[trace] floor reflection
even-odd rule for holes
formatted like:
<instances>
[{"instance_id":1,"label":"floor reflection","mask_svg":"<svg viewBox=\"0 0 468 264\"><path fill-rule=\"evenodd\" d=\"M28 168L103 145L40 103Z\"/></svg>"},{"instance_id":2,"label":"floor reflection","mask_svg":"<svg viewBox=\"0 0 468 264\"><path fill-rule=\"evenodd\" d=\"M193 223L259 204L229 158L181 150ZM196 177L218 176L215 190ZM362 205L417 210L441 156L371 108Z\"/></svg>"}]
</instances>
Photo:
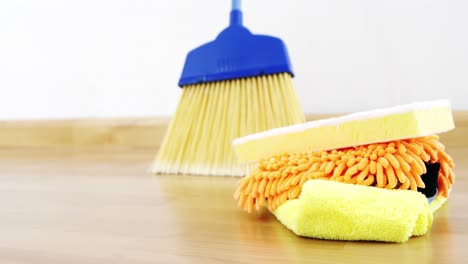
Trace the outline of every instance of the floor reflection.
<instances>
[{"instance_id":1,"label":"floor reflection","mask_svg":"<svg viewBox=\"0 0 468 264\"><path fill-rule=\"evenodd\" d=\"M155 176L155 180L160 188L160 192L168 206L168 212L173 215L177 236L173 238L175 242L177 254L198 258L202 261L209 256L211 261L242 261L246 259L260 263L271 261L293 263L302 263L308 259L325 260L329 263L334 262L371 263L449 263L451 254L451 239L446 234L452 233L448 217L449 212L445 204L435 216L433 227L429 234L419 237L412 238L405 243L399 244L372 242L358 242L330 241L298 237L285 227L270 213L266 209L252 214L248 214L238 208L233 196L238 178L226 177L191 176L171 176Z\"/></svg>"}]
</instances>

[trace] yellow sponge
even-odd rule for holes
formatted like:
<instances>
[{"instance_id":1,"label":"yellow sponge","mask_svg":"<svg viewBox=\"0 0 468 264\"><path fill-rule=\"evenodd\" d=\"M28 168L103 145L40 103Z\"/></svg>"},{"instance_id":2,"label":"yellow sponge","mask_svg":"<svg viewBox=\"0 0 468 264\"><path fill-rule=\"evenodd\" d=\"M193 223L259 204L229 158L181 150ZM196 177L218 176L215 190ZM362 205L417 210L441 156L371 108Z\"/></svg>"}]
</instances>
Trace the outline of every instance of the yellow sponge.
<instances>
[{"instance_id":1,"label":"yellow sponge","mask_svg":"<svg viewBox=\"0 0 468 264\"><path fill-rule=\"evenodd\" d=\"M299 236L311 237L323 239L338 240L357 240L395 242L406 242L410 237L424 235L430 229L433 219L433 210L429 205L425 196L418 192L406 190L391 190L320 180L309 180L304 184L302 192L298 199L290 200L272 212L282 224Z\"/></svg>"},{"instance_id":2,"label":"yellow sponge","mask_svg":"<svg viewBox=\"0 0 468 264\"><path fill-rule=\"evenodd\" d=\"M270 130L240 138L233 141L233 146L240 162L252 162L279 153L286 152L291 153L305 151L329 150L375 143L392 141L402 139L420 137L445 132L455 128L449 100L434 100L436 101L420 102L388 108L379 109L365 112L360 112L335 118L326 119Z\"/></svg>"}]
</instances>

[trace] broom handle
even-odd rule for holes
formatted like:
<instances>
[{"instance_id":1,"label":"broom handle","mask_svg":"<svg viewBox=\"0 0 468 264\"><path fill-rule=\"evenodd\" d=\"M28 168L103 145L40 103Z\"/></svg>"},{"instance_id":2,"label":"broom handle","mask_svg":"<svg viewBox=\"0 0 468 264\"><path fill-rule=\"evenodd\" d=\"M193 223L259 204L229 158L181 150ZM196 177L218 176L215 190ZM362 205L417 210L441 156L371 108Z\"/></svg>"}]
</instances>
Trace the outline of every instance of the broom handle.
<instances>
[{"instance_id":1,"label":"broom handle","mask_svg":"<svg viewBox=\"0 0 468 264\"><path fill-rule=\"evenodd\" d=\"M237 25L241 26L242 24L242 19L241 4L241 0L232 0L232 9L230 15L230 25Z\"/></svg>"},{"instance_id":2,"label":"broom handle","mask_svg":"<svg viewBox=\"0 0 468 264\"><path fill-rule=\"evenodd\" d=\"M241 11L241 0L232 0L232 10L237 10Z\"/></svg>"}]
</instances>

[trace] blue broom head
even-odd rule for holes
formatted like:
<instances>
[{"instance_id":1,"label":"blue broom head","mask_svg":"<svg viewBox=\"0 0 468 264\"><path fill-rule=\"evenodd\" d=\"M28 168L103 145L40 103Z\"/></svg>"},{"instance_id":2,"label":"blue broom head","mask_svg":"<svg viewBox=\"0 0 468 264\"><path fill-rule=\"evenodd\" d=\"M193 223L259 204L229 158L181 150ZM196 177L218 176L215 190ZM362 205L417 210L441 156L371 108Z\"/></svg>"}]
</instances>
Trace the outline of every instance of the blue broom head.
<instances>
[{"instance_id":1,"label":"blue broom head","mask_svg":"<svg viewBox=\"0 0 468 264\"><path fill-rule=\"evenodd\" d=\"M275 37L263 35L253 35L247 28L242 25L242 12L238 9L232 9L230 16L230 25L217 36L215 40L198 47L188 53L180 80L178 84L181 87L188 85L210 82L220 81L286 72L294 76L291 65L286 46L282 40Z\"/></svg>"}]
</instances>

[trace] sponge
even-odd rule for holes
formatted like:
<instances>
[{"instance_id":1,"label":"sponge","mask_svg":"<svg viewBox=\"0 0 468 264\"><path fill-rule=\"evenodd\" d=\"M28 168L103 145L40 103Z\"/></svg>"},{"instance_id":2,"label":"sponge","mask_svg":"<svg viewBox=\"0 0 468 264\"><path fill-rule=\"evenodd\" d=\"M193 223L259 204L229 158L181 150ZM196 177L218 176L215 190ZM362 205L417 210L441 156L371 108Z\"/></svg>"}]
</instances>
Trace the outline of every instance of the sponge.
<instances>
[{"instance_id":1,"label":"sponge","mask_svg":"<svg viewBox=\"0 0 468 264\"><path fill-rule=\"evenodd\" d=\"M435 101L420 102L356 113L335 118L324 119L270 130L236 139L233 142L233 147L240 162L252 162L271 155L284 152L293 153L291 152L326 150L356 146L379 142L383 142L424 136L448 131L455 128L449 100L433 100Z\"/></svg>"}]
</instances>

